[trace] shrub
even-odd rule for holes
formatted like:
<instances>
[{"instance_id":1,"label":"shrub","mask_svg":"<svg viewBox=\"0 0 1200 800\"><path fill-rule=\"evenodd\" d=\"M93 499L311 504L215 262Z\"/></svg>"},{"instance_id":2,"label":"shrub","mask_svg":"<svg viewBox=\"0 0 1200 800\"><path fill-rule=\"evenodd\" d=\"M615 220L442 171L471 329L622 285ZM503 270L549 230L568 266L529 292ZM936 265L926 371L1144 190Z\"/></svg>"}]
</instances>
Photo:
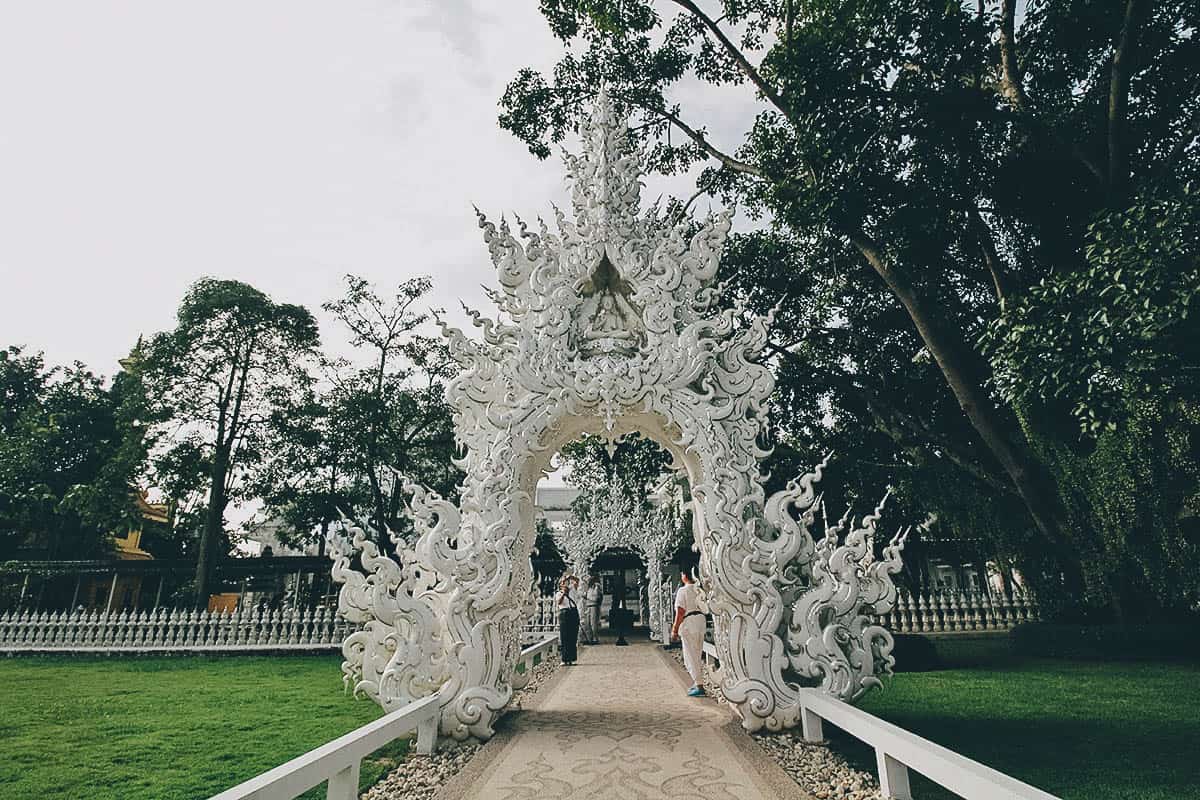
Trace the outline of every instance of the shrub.
<instances>
[{"instance_id":1,"label":"shrub","mask_svg":"<svg viewBox=\"0 0 1200 800\"><path fill-rule=\"evenodd\" d=\"M1141 660L1173 660L1200 661L1200 624L1088 625L1075 625L1040 623L1027 623L1016 626L1010 633L1013 653L1025 656L1122 661Z\"/></svg>"},{"instance_id":2,"label":"shrub","mask_svg":"<svg viewBox=\"0 0 1200 800\"><path fill-rule=\"evenodd\" d=\"M895 668L896 672L920 672L936 670L943 667L942 661L934 644L930 639L924 636L915 634L896 634L894 638L895 645L892 653L896 660Z\"/></svg>"}]
</instances>

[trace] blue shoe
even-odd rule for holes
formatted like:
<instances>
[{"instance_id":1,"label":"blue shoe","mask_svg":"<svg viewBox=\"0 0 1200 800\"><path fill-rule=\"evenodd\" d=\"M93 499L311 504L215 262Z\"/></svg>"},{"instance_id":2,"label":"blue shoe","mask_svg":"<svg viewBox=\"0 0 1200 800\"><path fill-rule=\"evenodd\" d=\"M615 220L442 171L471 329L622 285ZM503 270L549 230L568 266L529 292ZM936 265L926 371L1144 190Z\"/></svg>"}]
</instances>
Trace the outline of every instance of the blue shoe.
<instances>
[{"instance_id":1,"label":"blue shoe","mask_svg":"<svg viewBox=\"0 0 1200 800\"><path fill-rule=\"evenodd\" d=\"M698 686L694 686L686 692L687 696L692 697L699 697L706 696L706 692L702 687Z\"/></svg>"}]
</instances>

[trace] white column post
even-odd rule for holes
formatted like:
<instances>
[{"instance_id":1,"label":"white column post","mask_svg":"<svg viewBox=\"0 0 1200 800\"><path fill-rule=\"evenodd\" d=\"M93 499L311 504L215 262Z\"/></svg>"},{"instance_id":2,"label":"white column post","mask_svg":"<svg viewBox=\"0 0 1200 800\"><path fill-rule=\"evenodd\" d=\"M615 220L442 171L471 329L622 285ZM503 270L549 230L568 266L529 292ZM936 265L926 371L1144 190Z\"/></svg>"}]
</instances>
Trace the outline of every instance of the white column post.
<instances>
[{"instance_id":1,"label":"white column post","mask_svg":"<svg viewBox=\"0 0 1200 800\"><path fill-rule=\"evenodd\" d=\"M891 800L912 800L908 771L905 765L888 755L882 749L876 749L877 763L881 797Z\"/></svg>"},{"instance_id":2,"label":"white column post","mask_svg":"<svg viewBox=\"0 0 1200 800\"><path fill-rule=\"evenodd\" d=\"M427 756L432 755L436 743L438 728L439 714L434 713L418 724L416 743L416 754ZM533 667L530 662L526 667L526 674L531 677Z\"/></svg>"},{"instance_id":3,"label":"white column post","mask_svg":"<svg viewBox=\"0 0 1200 800\"><path fill-rule=\"evenodd\" d=\"M802 733L804 741L810 743L824 743L823 728L823 721L821 717L807 708L803 708L801 717L802 729Z\"/></svg>"},{"instance_id":4,"label":"white column post","mask_svg":"<svg viewBox=\"0 0 1200 800\"><path fill-rule=\"evenodd\" d=\"M111 612L118 579L118 573L114 570L113 578L105 610L107 612Z\"/></svg>"},{"instance_id":5,"label":"white column post","mask_svg":"<svg viewBox=\"0 0 1200 800\"><path fill-rule=\"evenodd\" d=\"M330 778L327 783L327 800L357 800L361 761L356 762L340 771Z\"/></svg>"}]
</instances>

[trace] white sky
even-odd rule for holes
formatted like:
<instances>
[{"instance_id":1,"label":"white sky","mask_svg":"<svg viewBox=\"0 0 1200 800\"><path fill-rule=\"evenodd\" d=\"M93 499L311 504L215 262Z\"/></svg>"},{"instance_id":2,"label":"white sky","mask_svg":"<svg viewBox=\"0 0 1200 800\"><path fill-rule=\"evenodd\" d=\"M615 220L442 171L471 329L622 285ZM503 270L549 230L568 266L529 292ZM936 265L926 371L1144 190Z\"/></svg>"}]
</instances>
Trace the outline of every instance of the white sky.
<instances>
[{"instance_id":1,"label":"white sky","mask_svg":"<svg viewBox=\"0 0 1200 800\"><path fill-rule=\"evenodd\" d=\"M411 275L432 274L436 288L430 303L457 314L458 298L490 313L479 284L495 282L471 207L474 203L495 219L508 210L528 219L550 214L550 202L566 203L560 159L539 162L496 122L498 97L521 66L549 69L562 53L531 0L280 0L184 2L180 0L0 0L0 346L22 343L58 364L76 359L109 376L139 336L171 327L175 309L187 286L202 275L235 278L318 313L327 349L343 353L346 336L317 307L340 293L342 274L354 271L385 288ZM731 145L747 119L749 96L743 88L727 94L695 89L683 98L694 119ZM690 194L690 180L652 180L643 197Z\"/></svg>"}]
</instances>

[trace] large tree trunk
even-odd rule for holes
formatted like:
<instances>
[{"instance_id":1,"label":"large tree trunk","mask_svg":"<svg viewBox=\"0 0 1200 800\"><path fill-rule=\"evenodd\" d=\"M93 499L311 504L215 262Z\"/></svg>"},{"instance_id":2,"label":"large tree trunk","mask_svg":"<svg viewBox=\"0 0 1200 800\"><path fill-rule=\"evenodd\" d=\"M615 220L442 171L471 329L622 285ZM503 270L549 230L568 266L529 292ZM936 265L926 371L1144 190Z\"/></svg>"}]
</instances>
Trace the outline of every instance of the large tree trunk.
<instances>
[{"instance_id":1,"label":"large tree trunk","mask_svg":"<svg viewBox=\"0 0 1200 800\"><path fill-rule=\"evenodd\" d=\"M368 455L369 465L367 470L372 497L374 524L378 546L382 552L389 552L388 543L386 507L382 488L373 459Z\"/></svg>"},{"instance_id":2,"label":"large tree trunk","mask_svg":"<svg viewBox=\"0 0 1200 800\"><path fill-rule=\"evenodd\" d=\"M230 454L227 448L219 446L214 456L210 477L211 481L206 519L199 540L195 580L194 605L199 610L206 610L211 590L211 578L213 562L213 549L223 530L224 512L228 502L226 491L226 481L229 468Z\"/></svg>"},{"instance_id":3,"label":"large tree trunk","mask_svg":"<svg viewBox=\"0 0 1200 800\"><path fill-rule=\"evenodd\" d=\"M1056 490L1051 478L1040 469L1024 441L1014 441L1005 429L999 414L980 383L974 376L962 351L963 345L947 335L938 325L926 302L903 276L893 269L875 243L862 232L854 232L848 237L905 308L925 345L939 367L965 415L1011 480L1039 531L1052 547L1061 565L1075 584L1081 574L1079 555L1066 534L1061 518Z\"/></svg>"}]
</instances>

